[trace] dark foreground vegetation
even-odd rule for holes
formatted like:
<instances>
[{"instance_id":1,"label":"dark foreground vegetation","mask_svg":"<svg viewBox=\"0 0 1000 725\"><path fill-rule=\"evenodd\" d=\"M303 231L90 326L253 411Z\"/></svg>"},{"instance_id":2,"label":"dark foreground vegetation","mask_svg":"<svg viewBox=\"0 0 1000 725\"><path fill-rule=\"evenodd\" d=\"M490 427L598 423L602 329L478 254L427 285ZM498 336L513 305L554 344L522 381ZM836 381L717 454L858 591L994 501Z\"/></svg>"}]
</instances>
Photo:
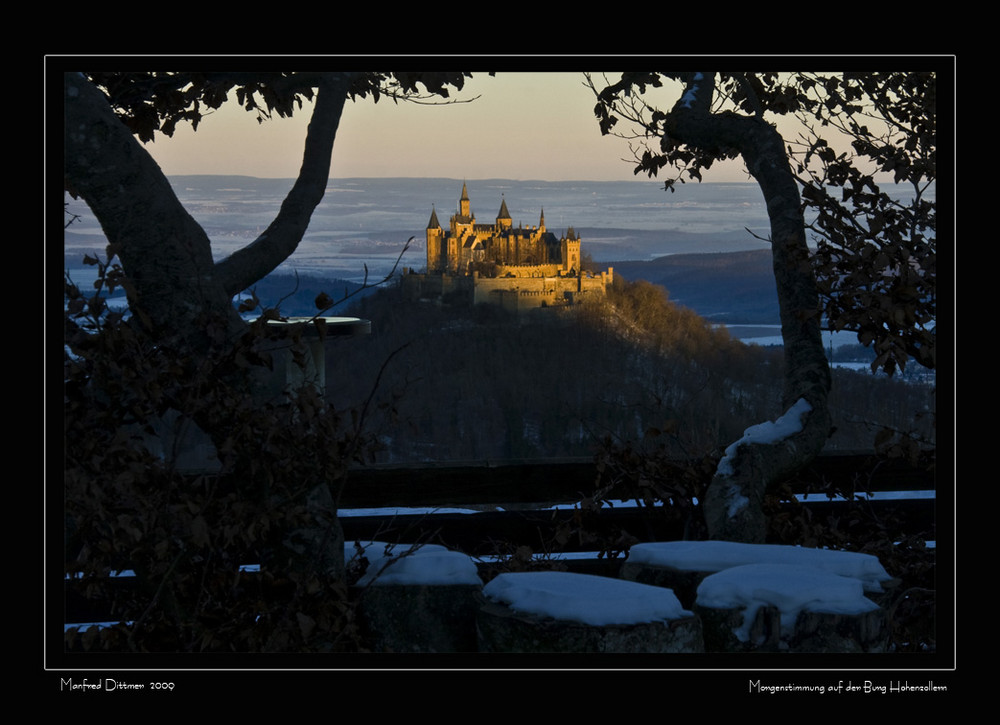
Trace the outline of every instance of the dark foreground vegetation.
<instances>
[{"instance_id":1,"label":"dark foreground vegetation","mask_svg":"<svg viewBox=\"0 0 1000 725\"><path fill-rule=\"evenodd\" d=\"M326 403L307 393L280 405L242 410L240 391L227 389L209 367L193 379L116 321L105 326L94 357L70 360L67 369L67 440L66 509L67 569L77 601L110 603L115 618L133 625L67 631L67 652L357 652L371 647L356 617L351 568L343 579L326 578L318 561L287 555L287 534L313 525L309 509L299 502L315 475L343 479L353 464L590 457L598 474L585 480L578 515L546 526L534 548L496 539L487 543L500 560L484 572L567 565L545 557L569 542L586 543L607 562L627 554L632 537L594 524L605 499L639 499L654 514L681 521L687 539L706 535L697 505L721 448L750 425L780 415L781 357L773 350L742 345L685 308L674 306L659 286L619 281L605 303L515 316L493 307L471 308L458 300L409 301L392 285L342 311L372 320L373 334L328 342ZM906 588L894 611L897 651L933 649L934 556L923 535L905 532L859 503L846 505L837 515L817 518L782 489L769 498L769 539L773 542L844 548L876 554ZM934 443L933 390L863 373L837 373L832 400L839 420L830 446L912 456L922 466ZM260 443L258 454L217 476L183 474L143 447L141 432L158 409L174 395L194 395L239 412L234 416ZM115 400L91 397L86 383L97 375L116 387ZM123 587L107 575L125 567L137 572L133 586ZM240 564L262 562L258 572L238 572ZM336 450L320 449L321 441L336 441ZM855 497L847 490L826 495Z\"/></svg>"}]
</instances>

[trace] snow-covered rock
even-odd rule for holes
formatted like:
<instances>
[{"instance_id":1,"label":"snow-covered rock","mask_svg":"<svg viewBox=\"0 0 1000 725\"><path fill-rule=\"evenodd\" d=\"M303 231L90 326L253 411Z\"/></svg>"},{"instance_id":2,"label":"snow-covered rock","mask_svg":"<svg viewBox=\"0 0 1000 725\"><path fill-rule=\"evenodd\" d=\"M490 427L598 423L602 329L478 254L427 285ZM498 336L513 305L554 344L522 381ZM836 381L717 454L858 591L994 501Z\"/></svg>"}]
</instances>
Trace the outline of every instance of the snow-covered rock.
<instances>
[{"instance_id":1,"label":"snow-covered rock","mask_svg":"<svg viewBox=\"0 0 1000 725\"><path fill-rule=\"evenodd\" d=\"M380 542L367 542L362 545L362 552L358 552L352 545L345 548L345 561L349 567L358 562L362 556L368 561L363 576L357 581L357 586L376 585L482 585L475 562L468 555L450 550L443 546L434 544L411 545Z\"/></svg>"},{"instance_id":2,"label":"snow-covered rock","mask_svg":"<svg viewBox=\"0 0 1000 725\"><path fill-rule=\"evenodd\" d=\"M471 652L476 651L476 616L481 603L482 582L475 564L468 555L434 544L414 545L368 542L357 547L345 546L345 559L349 571L365 570L354 586L360 590L360 620L370 636L373 648L381 652L438 653Z\"/></svg>"},{"instance_id":3,"label":"snow-covered rock","mask_svg":"<svg viewBox=\"0 0 1000 725\"><path fill-rule=\"evenodd\" d=\"M892 579L875 556L863 553L773 544L751 544L723 541L676 541L639 544L630 549L627 564L634 566L667 567L680 571L713 573L737 566L752 564L779 564L803 566L859 580L867 592L881 592Z\"/></svg>"},{"instance_id":4,"label":"snow-covered rock","mask_svg":"<svg viewBox=\"0 0 1000 725\"><path fill-rule=\"evenodd\" d=\"M501 574L482 589L486 600L478 615L479 650L485 652L610 653L659 653L704 652L704 644L700 620L684 608L670 590L612 578L564 572L518 572Z\"/></svg>"},{"instance_id":5,"label":"snow-covered rock","mask_svg":"<svg viewBox=\"0 0 1000 725\"><path fill-rule=\"evenodd\" d=\"M598 626L670 620L691 616L691 612L684 609L671 590L606 577L555 571L502 573L484 587L483 593L487 598L505 604L515 611Z\"/></svg>"},{"instance_id":6,"label":"snow-covered rock","mask_svg":"<svg viewBox=\"0 0 1000 725\"><path fill-rule=\"evenodd\" d=\"M885 638L885 616L877 604L866 597L860 580L810 567L791 564L749 564L725 569L704 579L698 588L695 609L705 624L706 638L714 649L739 649L730 644L716 645L731 635L739 642L753 648L773 647L794 651L821 652L858 652L881 651ZM708 632L711 627L723 627L729 631ZM735 614L727 619L718 617L718 612Z\"/></svg>"}]
</instances>

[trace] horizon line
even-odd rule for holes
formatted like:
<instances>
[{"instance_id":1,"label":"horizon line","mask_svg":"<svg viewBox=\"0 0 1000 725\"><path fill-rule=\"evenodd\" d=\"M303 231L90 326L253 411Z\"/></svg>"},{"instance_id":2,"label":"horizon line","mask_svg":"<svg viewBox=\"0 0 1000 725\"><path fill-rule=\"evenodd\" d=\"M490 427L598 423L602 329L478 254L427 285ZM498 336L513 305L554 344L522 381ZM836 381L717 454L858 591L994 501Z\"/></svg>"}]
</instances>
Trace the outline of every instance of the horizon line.
<instances>
[{"instance_id":1,"label":"horizon line","mask_svg":"<svg viewBox=\"0 0 1000 725\"><path fill-rule=\"evenodd\" d=\"M395 175L391 176L334 176L328 177L328 181L343 181L359 179L366 180L421 180L432 179L463 182L496 181L561 183L574 182L613 183L651 183L663 186L664 181L656 179L617 179L583 178L547 179L534 177L528 178L518 178L498 176L474 177L428 176ZM234 177L268 181L295 181L297 177L273 176L259 176L237 173L175 173L164 175L168 178L187 177ZM730 180L726 181L697 181L683 182L682 186L695 186L707 184L757 184L753 179L743 181Z\"/></svg>"}]
</instances>

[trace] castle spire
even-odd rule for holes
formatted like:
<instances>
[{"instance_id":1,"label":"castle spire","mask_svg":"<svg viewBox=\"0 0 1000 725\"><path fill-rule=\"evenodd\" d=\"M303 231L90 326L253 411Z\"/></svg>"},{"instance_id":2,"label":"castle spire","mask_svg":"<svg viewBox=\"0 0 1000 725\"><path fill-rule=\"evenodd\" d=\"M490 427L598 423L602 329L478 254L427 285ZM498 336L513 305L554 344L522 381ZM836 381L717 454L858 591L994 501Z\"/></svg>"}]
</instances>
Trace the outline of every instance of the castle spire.
<instances>
[{"instance_id":1,"label":"castle spire","mask_svg":"<svg viewBox=\"0 0 1000 725\"><path fill-rule=\"evenodd\" d=\"M509 219L511 218L507 207L505 199L502 194L502 202L500 210L497 217L498 220L503 219Z\"/></svg>"},{"instance_id":2,"label":"castle spire","mask_svg":"<svg viewBox=\"0 0 1000 725\"><path fill-rule=\"evenodd\" d=\"M464 218L467 219L471 217L470 199L469 199L465 181L463 181L462 193L460 198L459 207L459 215Z\"/></svg>"},{"instance_id":3,"label":"castle spire","mask_svg":"<svg viewBox=\"0 0 1000 725\"><path fill-rule=\"evenodd\" d=\"M496 228L498 231L509 230L512 224L512 220L507 207L505 199L502 194L502 203L496 219Z\"/></svg>"}]
</instances>

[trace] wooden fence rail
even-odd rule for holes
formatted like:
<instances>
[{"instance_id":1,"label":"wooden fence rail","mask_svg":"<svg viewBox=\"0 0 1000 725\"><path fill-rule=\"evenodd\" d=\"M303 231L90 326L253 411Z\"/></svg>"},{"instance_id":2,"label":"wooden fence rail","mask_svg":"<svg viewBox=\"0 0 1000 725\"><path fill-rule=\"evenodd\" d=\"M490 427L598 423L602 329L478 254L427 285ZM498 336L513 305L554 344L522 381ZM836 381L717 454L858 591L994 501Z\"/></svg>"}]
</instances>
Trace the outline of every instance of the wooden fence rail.
<instances>
[{"instance_id":1,"label":"wooden fence rail","mask_svg":"<svg viewBox=\"0 0 1000 725\"><path fill-rule=\"evenodd\" d=\"M432 535L439 543L479 556L491 554L498 543L523 544L544 552L556 527L570 525L581 513L570 506L594 492L597 472L593 461L575 459L558 461L532 461L454 465L418 465L364 469L352 473L342 499L342 521L347 539L420 540ZM842 509L849 498L860 500L873 517L902 519L901 526L910 534L933 538L935 529L935 479L933 471L896 459L880 459L869 453L824 454L788 483L791 489L814 515L822 517ZM643 542L684 539L684 521L641 506L618 505L604 508L588 517L587 526L596 533L609 535L622 529ZM388 511L353 516L346 510L396 506L447 509L475 506L481 509L472 513ZM587 550L586 543L568 541L560 549L567 552Z\"/></svg>"}]
</instances>

